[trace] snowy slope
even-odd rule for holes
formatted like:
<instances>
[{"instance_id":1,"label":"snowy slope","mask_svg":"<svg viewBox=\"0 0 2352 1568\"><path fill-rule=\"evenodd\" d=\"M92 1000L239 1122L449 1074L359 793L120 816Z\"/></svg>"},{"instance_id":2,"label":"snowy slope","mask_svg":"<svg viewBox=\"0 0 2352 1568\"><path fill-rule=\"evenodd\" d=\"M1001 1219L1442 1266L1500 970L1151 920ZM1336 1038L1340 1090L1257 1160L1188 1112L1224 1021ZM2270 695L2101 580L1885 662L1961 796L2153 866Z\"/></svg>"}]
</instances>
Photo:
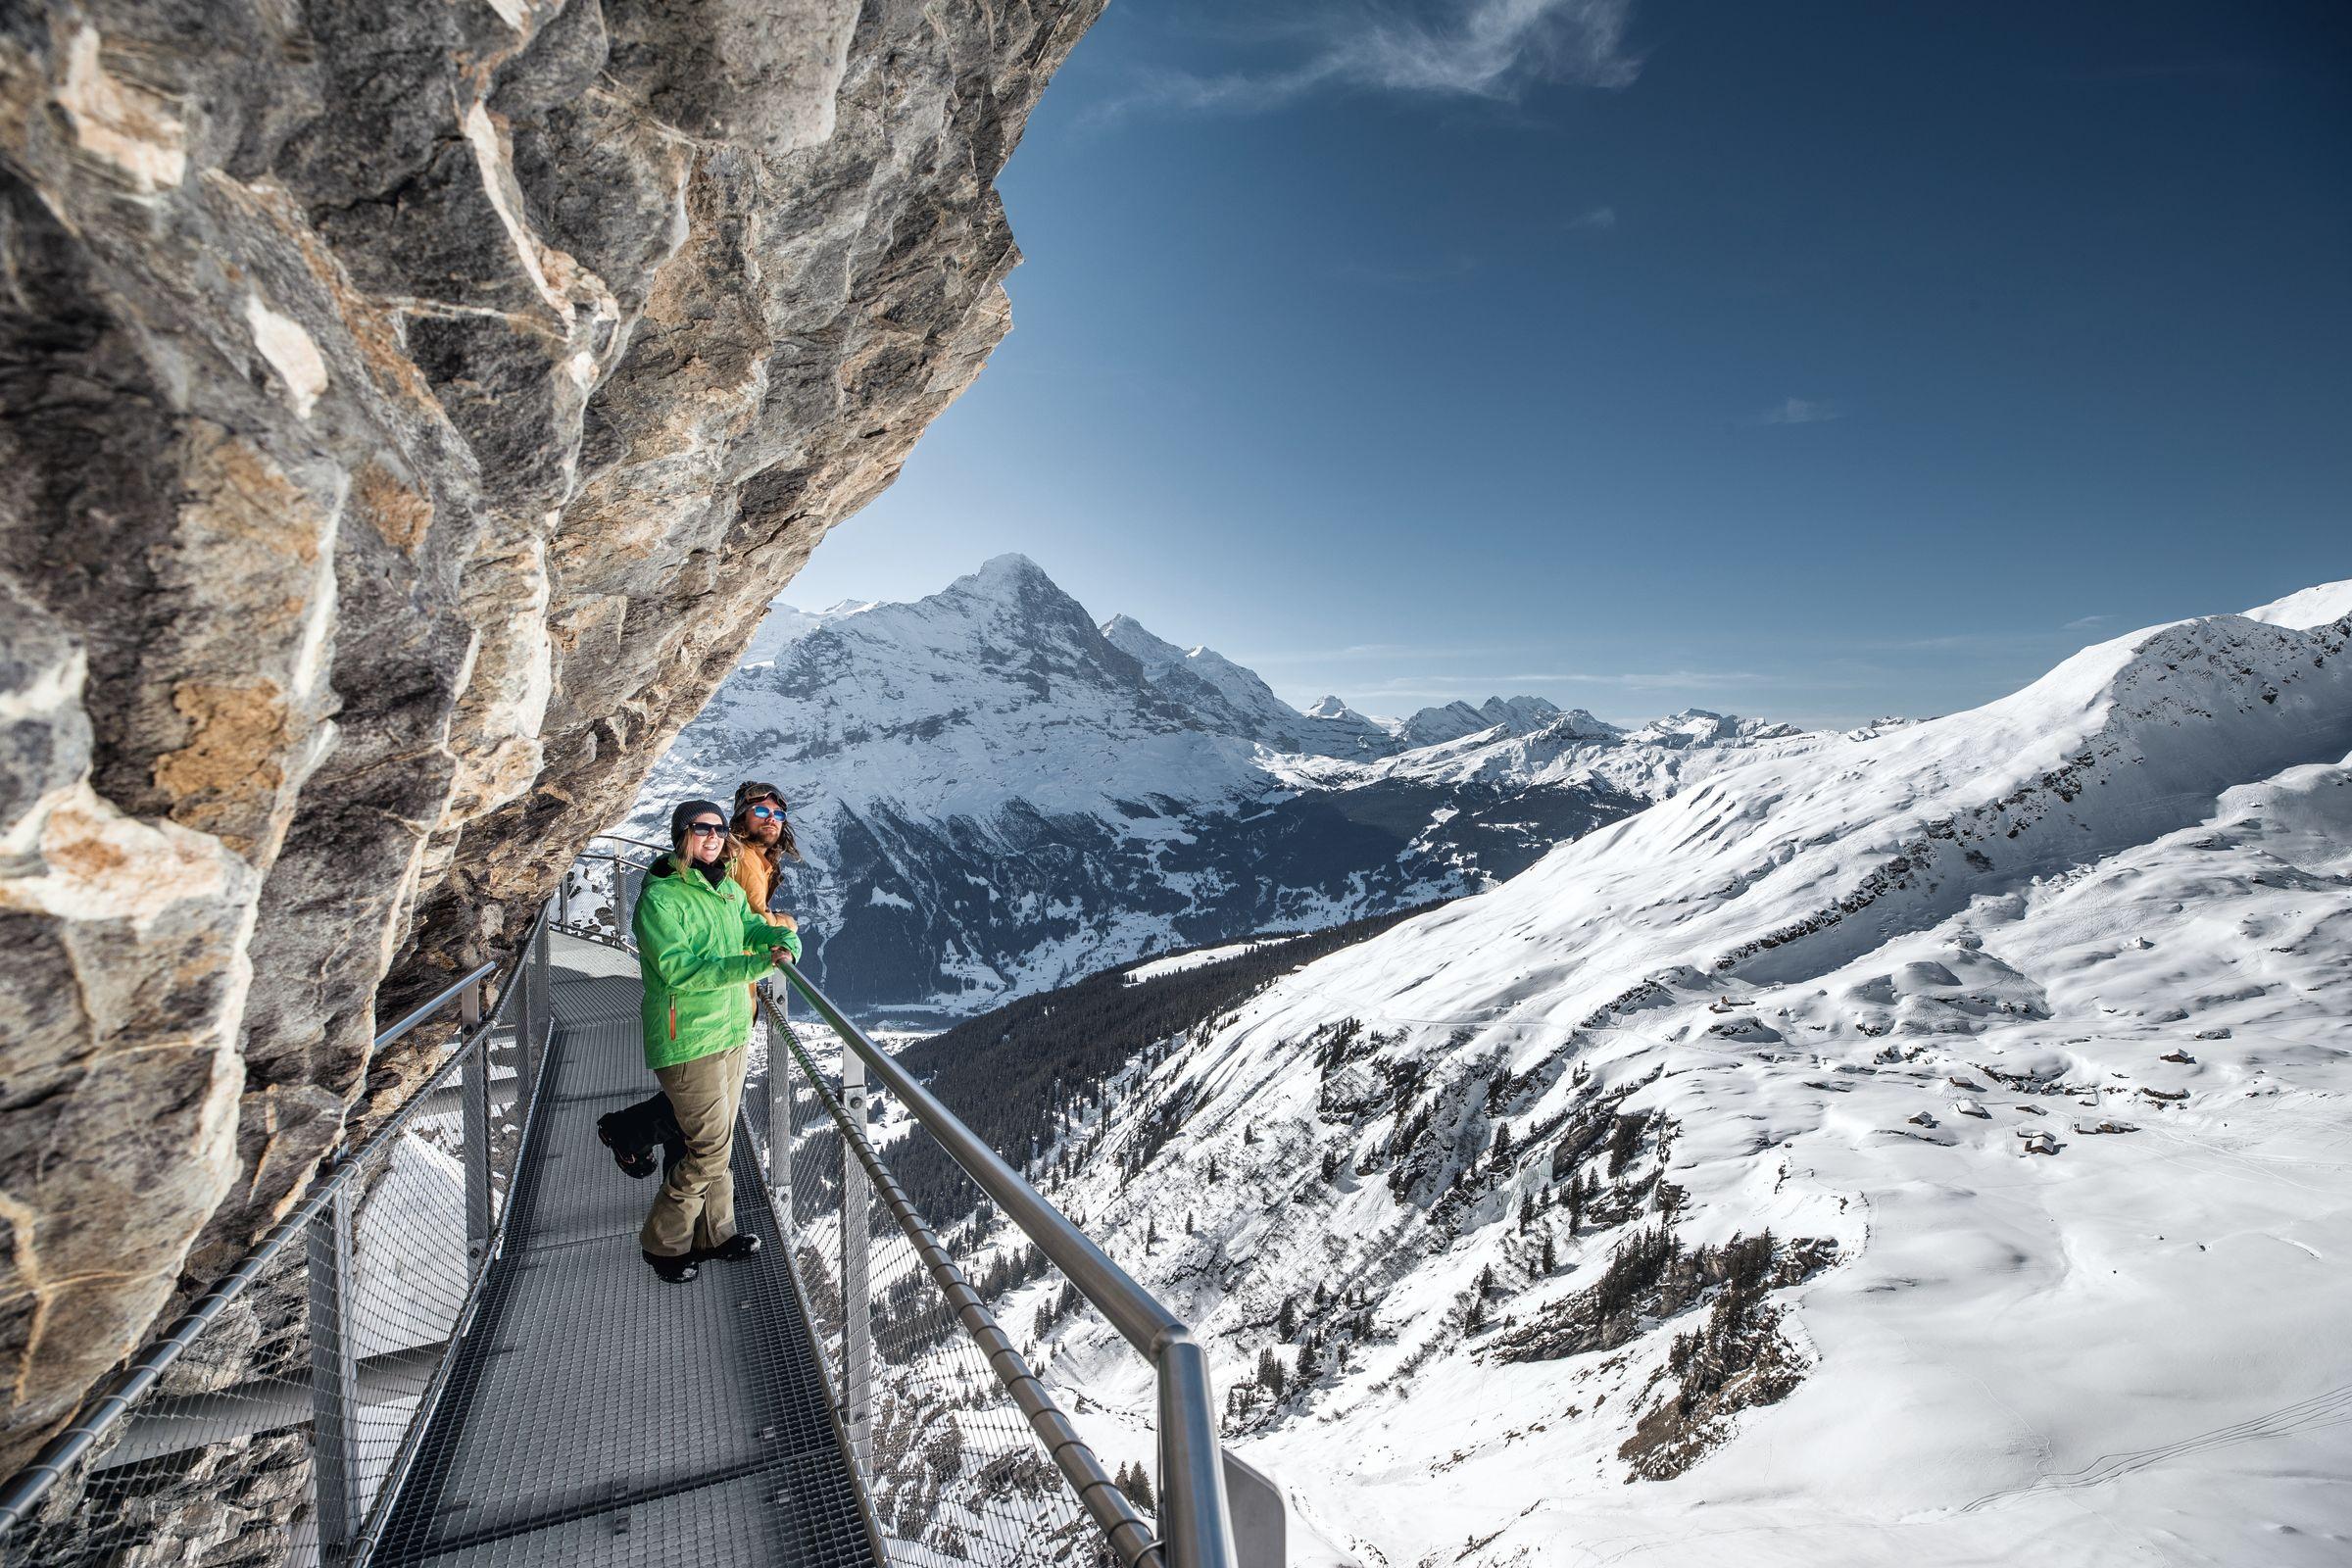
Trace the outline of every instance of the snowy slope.
<instances>
[{"instance_id":1,"label":"snowy slope","mask_svg":"<svg viewBox=\"0 0 2352 1568\"><path fill-rule=\"evenodd\" d=\"M2093 646L2005 701L1918 725L1760 745L1643 812L1556 849L1522 876L1305 967L1160 1061L1103 1131L1114 1151L1174 1102L1182 1131L1124 1184L1078 1175L1054 1191L1208 1335L1245 1452L1291 1483L1317 1560L1395 1564L2341 1563L2352 1558L2352 582ZM1704 1271L1603 1314L1610 1261L1670 1203L1686 1250L1770 1230L1780 1245L1731 1351L1708 1332L1732 1287ZM1139 1456L1149 1393L1097 1325L1057 1329L1043 1355L1109 1458ZM1276 1400L1253 1378L1270 1350L1291 1387ZM1592 1180L1580 1227L1563 1196Z\"/></svg>"},{"instance_id":2,"label":"snowy slope","mask_svg":"<svg viewBox=\"0 0 2352 1568\"><path fill-rule=\"evenodd\" d=\"M1319 716L1289 709L1251 672L1204 648L1181 649L1123 616L1101 624L1029 560L1005 555L917 604L847 604L813 614L776 608L739 668L653 772L629 819L636 834L658 837L671 801L700 793L724 800L738 779L757 776L785 790L807 858L790 891L813 940L811 967L846 1004L966 1011L1146 955L1279 929L1309 929L1475 890L1513 875L1557 843L1622 817L1672 786L1688 737L1630 744L1609 729L1609 766L1480 753L1517 743L1514 726L1560 726L1558 710L1530 698L1489 702L1493 723L1430 761L1341 703Z\"/></svg>"}]
</instances>

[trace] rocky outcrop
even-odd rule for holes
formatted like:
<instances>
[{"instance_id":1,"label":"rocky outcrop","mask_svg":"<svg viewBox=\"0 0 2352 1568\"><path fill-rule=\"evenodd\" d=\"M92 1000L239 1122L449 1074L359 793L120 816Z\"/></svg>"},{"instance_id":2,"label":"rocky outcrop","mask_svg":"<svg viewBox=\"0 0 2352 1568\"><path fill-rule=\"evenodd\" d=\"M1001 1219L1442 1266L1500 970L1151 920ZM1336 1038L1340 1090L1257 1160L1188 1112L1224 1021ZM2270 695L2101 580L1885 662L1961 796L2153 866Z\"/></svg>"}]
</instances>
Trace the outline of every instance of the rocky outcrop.
<instances>
[{"instance_id":1,"label":"rocky outcrop","mask_svg":"<svg viewBox=\"0 0 2352 1568\"><path fill-rule=\"evenodd\" d=\"M765 605L828 529L886 487L924 425L969 382L1009 322L1002 279L1018 259L993 185L1032 104L1102 0L934 7L904 0L52 0L0 12L0 1473L12 1468L190 1280L214 1274L301 1194L322 1156L414 1078L414 1065L369 1058L374 1020L512 941L581 838L625 808L646 768L732 666Z\"/></svg>"}]
</instances>

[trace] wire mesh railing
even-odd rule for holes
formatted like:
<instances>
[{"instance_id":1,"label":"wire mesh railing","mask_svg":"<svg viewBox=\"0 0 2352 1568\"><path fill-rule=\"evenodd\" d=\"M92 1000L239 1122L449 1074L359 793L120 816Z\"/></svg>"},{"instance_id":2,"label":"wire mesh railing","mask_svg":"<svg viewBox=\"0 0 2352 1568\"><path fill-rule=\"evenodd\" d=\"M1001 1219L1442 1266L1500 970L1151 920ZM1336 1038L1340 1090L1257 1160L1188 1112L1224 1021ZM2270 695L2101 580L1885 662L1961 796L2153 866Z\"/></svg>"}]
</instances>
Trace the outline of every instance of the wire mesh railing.
<instances>
[{"instance_id":1,"label":"wire mesh railing","mask_svg":"<svg viewBox=\"0 0 2352 1568\"><path fill-rule=\"evenodd\" d=\"M15 1568L177 1563L220 1565L351 1562L359 1558L447 1366L500 1236L507 1192L523 1144L529 1086L545 1058L551 1017L545 919L505 972L486 964L376 1038L378 1053L454 1006L462 1015L455 1047L421 1086L259 1242L239 1267L206 1293L0 1492L0 1562ZM484 989L495 984L498 1004L484 1016Z\"/></svg>"},{"instance_id":2,"label":"wire mesh railing","mask_svg":"<svg viewBox=\"0 0 2352 1568\"><path fill-rule=\"evenodd\" d=\"M815 1052L770 1002L765 1011L766 1073L783 1073L782 1092L769 1094L761 1152L777 1153L775 1127L785 1128L779 1163L788 1173L776 1196L797 1275L829 1363L890 1561L912 1568L980 1563L1013 1568L1156 1563L1152 1530L1053 1403L968 1276L898 1187L864 1128L863 1083L854 1055Z\"/></svg>"}]
</instances>

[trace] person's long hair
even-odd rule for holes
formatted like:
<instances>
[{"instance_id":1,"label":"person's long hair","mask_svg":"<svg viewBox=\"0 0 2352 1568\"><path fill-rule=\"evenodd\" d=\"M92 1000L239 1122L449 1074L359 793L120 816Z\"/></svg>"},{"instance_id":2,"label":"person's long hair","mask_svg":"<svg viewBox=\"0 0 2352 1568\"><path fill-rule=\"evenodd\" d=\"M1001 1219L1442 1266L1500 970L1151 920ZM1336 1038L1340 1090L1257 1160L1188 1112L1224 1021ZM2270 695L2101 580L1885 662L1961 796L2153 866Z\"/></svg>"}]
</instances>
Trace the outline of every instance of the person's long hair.
<instances>
[{"instance_id":1,"label":"person's long hair","mask_svg":"<svg viewBox=\"0 0 2352 1568\"><path fill-rule=\"evenodd\" d=\"M752 806L765 804L777 811L780 828L776 848L781 857L798 862L803 860L789 818L783 808L763 797L760 801L748 802L735 815L731 824L731 833L736 841L745 845L757 845L760 841L752 834Z\"/></svg>"}]
</instances>

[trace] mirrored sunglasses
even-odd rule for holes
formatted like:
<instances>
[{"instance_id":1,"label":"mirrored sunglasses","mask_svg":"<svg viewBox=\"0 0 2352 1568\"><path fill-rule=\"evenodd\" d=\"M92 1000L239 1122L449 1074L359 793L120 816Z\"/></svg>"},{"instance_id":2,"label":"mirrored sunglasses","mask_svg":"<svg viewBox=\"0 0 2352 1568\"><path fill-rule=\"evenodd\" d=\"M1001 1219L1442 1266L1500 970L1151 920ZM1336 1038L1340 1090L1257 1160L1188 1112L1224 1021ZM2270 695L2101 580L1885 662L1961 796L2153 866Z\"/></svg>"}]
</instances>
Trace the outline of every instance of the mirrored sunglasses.
<instances>
[{"instance_id":1,"label":"mirrored sunglasses","mask_svg":"<svg viewBox=\"0 0 2352 1568\"><path fill-rule=\"evenodd\" d=\"M781 819L785 814L782 808L762 805L751 808L749 814L754 818L761 820Z\"/></svg>"},{"instance_id":2,"label":"mirrored sunglasses","mask_svg":"<svg viewBox=\"0 0 2352 1568\"><path fill-rule=\"evenodd\" d=\"M725 834L726 830L724 823L697 821L689 825L688 832L696 836L713 836Z\"/></svg>"}]
</instances>

